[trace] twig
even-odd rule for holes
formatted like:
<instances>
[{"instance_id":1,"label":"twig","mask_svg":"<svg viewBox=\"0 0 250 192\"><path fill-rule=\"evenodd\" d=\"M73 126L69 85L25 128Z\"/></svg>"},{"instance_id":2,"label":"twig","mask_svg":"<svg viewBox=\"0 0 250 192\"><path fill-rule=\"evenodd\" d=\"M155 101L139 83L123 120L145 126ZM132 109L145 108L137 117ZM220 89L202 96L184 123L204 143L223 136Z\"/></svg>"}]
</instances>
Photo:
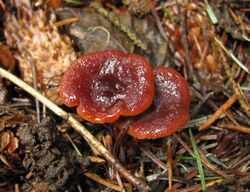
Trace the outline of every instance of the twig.
<instances>
[{"instance_id":1,"label":"twig","mask_svg":"<svg viewBox=\"0 0 250 192\"><path fill-rule=\"evenodd\" d=\"M9 80L26 91L27 92L36 98L42 103L45 105L52 111L57 115L66 120L75 130L81 134L91 147L95 149L97 151L113 166L129 181L136 187L141 190L146 191L147 191L146 185L142 180L138 178L133 175L118 162L113 156L110 151L107 150L89 131L79 122L71 115L66 112L59 107L47 98L45 97L30 86L26 83L14 75L0 67L0 75L5 78Z\"/></svg>"},{"instance_id":2,"label":"twig","mask_svg":"<svg viewBox=\"0 0 250 192\"><path fill-rule=\"evenodd\" d=\"M232 97L227 100L215 113L203 124L199 127L199 130L203 130L206 129L222 115L227 109L231 107L234 102L239 98L239 95L235 93Z\"/></svg>"}]
</instances>

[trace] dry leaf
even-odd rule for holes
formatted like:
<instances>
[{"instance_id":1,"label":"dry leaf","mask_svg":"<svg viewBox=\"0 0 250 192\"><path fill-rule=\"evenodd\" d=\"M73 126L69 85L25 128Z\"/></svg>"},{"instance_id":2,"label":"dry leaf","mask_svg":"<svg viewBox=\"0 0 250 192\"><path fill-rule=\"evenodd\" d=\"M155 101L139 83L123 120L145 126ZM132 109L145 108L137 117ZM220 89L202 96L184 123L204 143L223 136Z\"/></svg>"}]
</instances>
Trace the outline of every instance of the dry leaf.
<instances>
[{"instance_id":1,"label":"dry leaf","mask_svg":"<svg viewBox=\"0 0 250 192\"><path fill-rule=\"evenodd\" d=\"M14 69L15 65L15 60L8 46L1 44L0 45L0 63L6 67L6 68L11 70L12 71Z\"/></svg>"}]
</instances>

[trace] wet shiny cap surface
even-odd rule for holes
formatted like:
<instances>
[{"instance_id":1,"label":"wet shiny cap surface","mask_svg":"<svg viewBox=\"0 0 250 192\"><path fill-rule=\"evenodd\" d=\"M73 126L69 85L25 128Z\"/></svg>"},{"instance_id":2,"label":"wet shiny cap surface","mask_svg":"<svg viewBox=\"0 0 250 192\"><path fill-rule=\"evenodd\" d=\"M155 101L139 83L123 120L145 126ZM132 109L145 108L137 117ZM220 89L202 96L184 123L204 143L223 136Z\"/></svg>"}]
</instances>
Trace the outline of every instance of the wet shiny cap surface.
<instances>
[{"instance_id":1,"label":"wet shiny cap surface","mask_svg":"<svg viewBox=\"0 0 250 192\"><path fill-rule=\"evenodd\" d=\"M144 58L135 54L127 54L117 51L108 50L87 54L75 60L67 70L62 78L60 90L60 95L66 105L70 107L77 106L77 111L80 116L89 121L95 123L109 123L118 119L120 115L125 116L132 116L137 115L145 111L152 103L155 91L155 88L152 68Z\"/></svg>"},{"instance_id":2,"label":"wet shiny cap surface","mask_svg":"<svg viewBox=\"0 0 250 192\"><path fill-rule=\"evenodd\" d=\"M174 70L170 68L162 67L156 67L153 71L154 75L156 90L154 100L150 108L145 112L138 116L134 117L134 118L128 130L128 134L138 139L155 139L163 137L168 136L175 132L181 128L186 124L189 119L189 109L190 101L189 94L188 85L186 81L179 73ZM114 123L115 125L121 128L127 119L123 118Z\"/></svg>"}]
</instances>

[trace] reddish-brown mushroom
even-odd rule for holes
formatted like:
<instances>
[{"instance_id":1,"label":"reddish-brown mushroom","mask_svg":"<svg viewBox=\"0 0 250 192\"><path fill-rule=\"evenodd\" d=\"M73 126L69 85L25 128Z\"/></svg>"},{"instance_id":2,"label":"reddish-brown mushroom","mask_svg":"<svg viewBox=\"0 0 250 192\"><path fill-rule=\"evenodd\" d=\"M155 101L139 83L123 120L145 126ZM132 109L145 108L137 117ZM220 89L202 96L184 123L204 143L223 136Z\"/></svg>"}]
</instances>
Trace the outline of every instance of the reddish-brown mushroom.
<instances>
[{"instance_id":1,"label":"reddish-brown mushroom","mask_svg":"<svg viewBox=\"0 0 250 192\"><path fill-rule=\"evenodd\" d=\"M128 130L128 134L138 139L155 139L163 137L170 135L175 132L182 127L189 119L189 106L190 102L189 95L188 85L186 81L179 73L172 69L164 67L157 67L153 69L155 81L155 86L156 91L155 95L154 100L150 108L145 112L138 116L133 119L131 124ZM123 118L114 123L117 126L121 128L128 119L127 118Z\"/></svg>"},{"instance_id":2,"label":"reddish-brown mushroom","mask_svg":"<svg viewBox=\"0 0 250 192\"><path fill-rule=\"evenodd\" d=\"M127 116L132 116L137 115L145 111L151 104L153 100L155 88L152 68L144 58L135 54L125 54L118 51L112 51L103 51L87 54L75 60L67 70L62 78L60 92L61 97L67 106L78 106L77 111L80 116L89 121L95 123L106 123L113 122L118 119L120 115Z\"/></svg>"}]
</instances>

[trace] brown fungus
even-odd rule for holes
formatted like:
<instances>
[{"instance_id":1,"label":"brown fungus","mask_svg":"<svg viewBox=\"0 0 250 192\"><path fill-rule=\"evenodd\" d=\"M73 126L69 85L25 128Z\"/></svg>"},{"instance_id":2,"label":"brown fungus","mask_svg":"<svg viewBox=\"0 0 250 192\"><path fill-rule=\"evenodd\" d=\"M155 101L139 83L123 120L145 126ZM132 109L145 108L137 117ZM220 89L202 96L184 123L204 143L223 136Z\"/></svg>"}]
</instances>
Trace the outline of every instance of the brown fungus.
<instances>
[{"instance_id":1,"label":"brown fungus","mask_svg":"<svg viewBox=\"0 0 250 192\"><path fill-rule=\"evenodd\" d=\"M61 82L60 95L66 105L70 107L77 106L77 111L80 116L89 121L95 123L108 123L113 122L121 116L135 116L145 111L152 103L155 91L154 81L152 68L144 58L135 54L126 54L118 51L108 50L91 53L83 56L82 56L74 61L64 74Z\"/></svg>"},{"instance_id":2,"label":"brown fungus","mask_svg":"<svg viewBox=\"0 0 250 192\"><path fill-rule=\"evenodd\" d=\"M138 116L134 117L128 129L128 134L138 139L155 139L171 135L185 125L189 119L189 108L190 102L188 85L186 81L179 73L174 70L170 68L162 67L155 67L153 71L155 82L155 86L156 91L155 95L154 100L150 108L146 111ZM128 121L128 118L122 118L114 123L116 127L123 128L124 123Z\"/></svg>"}]
</instances>

